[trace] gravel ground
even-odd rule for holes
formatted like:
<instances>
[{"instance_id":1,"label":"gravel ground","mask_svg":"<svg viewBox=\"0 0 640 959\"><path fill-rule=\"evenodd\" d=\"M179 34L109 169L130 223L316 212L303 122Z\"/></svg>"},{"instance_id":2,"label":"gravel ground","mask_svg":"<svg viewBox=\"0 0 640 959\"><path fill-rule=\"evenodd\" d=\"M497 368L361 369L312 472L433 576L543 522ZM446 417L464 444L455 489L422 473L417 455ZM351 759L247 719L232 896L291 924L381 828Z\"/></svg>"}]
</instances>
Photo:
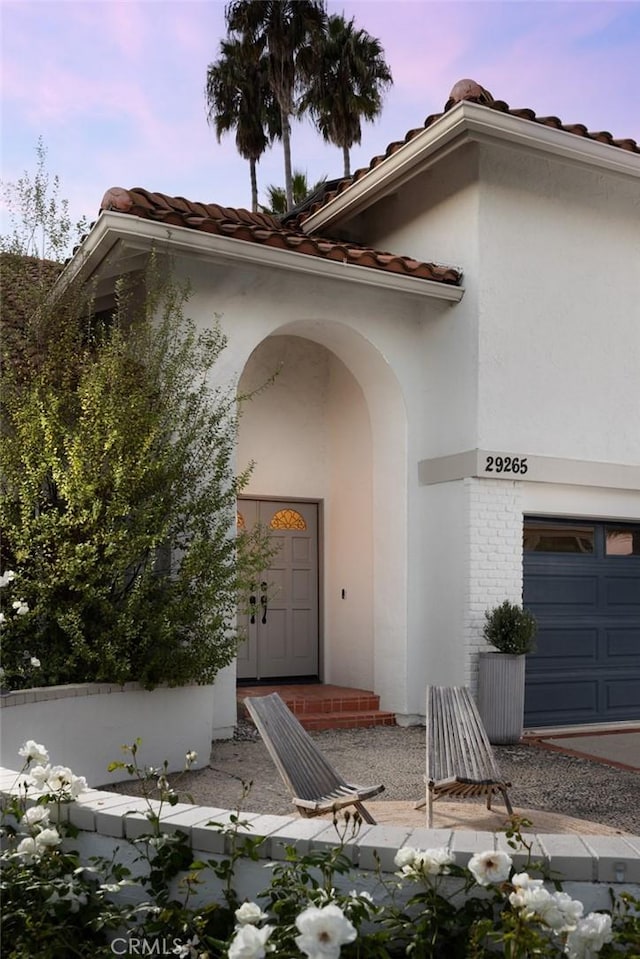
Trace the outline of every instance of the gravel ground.
<instances>
[{"instance_id":1,"label":"gravel ground","mask_svg":"<svg viewBox=\"0 0 640 959\"><path fill-rule=\"evenodd\" d=\"M509 794L514 806L544 810L598 823L640 835L640 774L529 745L494 746L497 761L502 773L512 784ZM214 741L209 766L170 778L176 790L199 804L234 809L242 800L243 782L252 784L243 808L257 812L291 816L290 798L256 730L250 724L240 723L234 740ZM385 791L379 799L413 802L424 794L423 780L425 740L424 727L390 727L312 732L323 754L346 779L363 784L384 783ZM130 794L135 791L130 781L111 788Z\"/></svg>"}]
</instances>

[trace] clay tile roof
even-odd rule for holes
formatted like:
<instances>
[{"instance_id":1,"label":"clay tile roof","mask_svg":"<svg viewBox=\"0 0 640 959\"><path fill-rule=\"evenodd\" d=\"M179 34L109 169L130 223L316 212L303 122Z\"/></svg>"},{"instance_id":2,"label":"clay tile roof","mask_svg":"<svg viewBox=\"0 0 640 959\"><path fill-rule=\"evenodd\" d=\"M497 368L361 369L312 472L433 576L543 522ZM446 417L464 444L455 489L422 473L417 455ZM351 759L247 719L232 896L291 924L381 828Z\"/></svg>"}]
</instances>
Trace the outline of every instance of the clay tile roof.
<instances>
[{"instance_id":1,"label":"clay tile roof","mask_svg":"<svg viewBox=\"0 0 640 959\"><path fill-rule=\"evenodd\" d=\"M475 81L470 79L462 79L455 84L445 105L443 112L429 115L421 128L413 129L408 132L403 140L390 143L384 154L374 157L367 166L355 171L352 176L339 181L331 191L299 212L298 217L299 224L312 215L394 154L416 136L439 120L453 107L459 102L466 101L478 103L490 109L534 122L615 147L629 152L640 153L640 147L636 141L630 138L616 139L607 131L590 132L584 124L579 123L565 124L556 116L538 117L532 108L512 108L504 101L494 99L491 93Z\"/></svg>"},{"instance_id":2,"label":"clay tile roof","mask_svg":"<svg viewBox=\"0 0 640 959\"><path fill-rule=\"evenodd\" d=\"M181 197L171 197L136 187L130 190L116 187L106 191L101 204L101 210L111 210L166 224L174 225L270 247L304 254L445 284L460 285L461 273L454 268L415 260L413 258L375 250L363 245L322 237L306 236L296 224L283 223L279 218L265 213L253 213L247 210L223 207L217 204L194 203Z\"/></svg>"},{"instance_id":3,"label":"clay tile roof","mask_svg":"<svg viewBox=\"0 0 640 959\"><path fill-rule=\"evenodd\" d=\"M330 181L308 200L282 218L267 214L190 201L182 197L172 197L138 188L127 190L117 187L109 189L102 200L101 209L112 210L160 222L267 246L393 273L455 285L461 283L461 273L454 268L418 261L410 257L374 250L362 245L333 240L328 237L308 236L300 230L303 222L401 149L425 129L433 125L460 101L476 102L490 109L634 153L640 153L640 147L633 139L614 139L609 132L591 132L581 123L564 124L557 116L538 117L532 108L511 108L505 101L495 100L491 93L473 80L464 78L455 84L442 112L428 115L422 127L411 129L402 140L391 142L384 153L373 158L367 167L359 169L349 178Z\"/></svg>"}]
</instances>

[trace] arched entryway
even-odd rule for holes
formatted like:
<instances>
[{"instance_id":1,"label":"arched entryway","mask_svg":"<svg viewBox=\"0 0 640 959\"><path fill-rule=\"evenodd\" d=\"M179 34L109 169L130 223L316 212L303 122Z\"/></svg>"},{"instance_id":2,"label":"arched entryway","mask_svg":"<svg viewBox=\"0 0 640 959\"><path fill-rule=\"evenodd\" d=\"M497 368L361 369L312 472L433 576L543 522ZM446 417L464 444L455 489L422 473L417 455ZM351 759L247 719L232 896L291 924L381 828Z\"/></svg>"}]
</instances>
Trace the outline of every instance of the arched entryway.
<instances>
[{"instance_id":1,"label":"arched entryway","mask_svg":"<svg viewBox=\"0 0 640 959\"><path fill-rule=\"evenodd\" d=\"M397 380L379 352L362 336L341 323L291 323L260 342L248 358L239 382L239 394L252 397L243 403L239 435L239 464L256 463L244 497L247 511L262 509L264 521L272 505L317 515L317 677L328 683L374 689L393 707L404 681L406 658L406 432L404 405ZM268 662L268 648L278 648L268 636L268 625L275 629L275 619L268 616L266 626L257 617L254 641L265 643L262 653L252 650L252 663L258 662L258 676L250 676L252 666L241 665L246 678L270 679L277 675ZM302 552L306 532L290 532Z\"/></svg>"}]
</instances>

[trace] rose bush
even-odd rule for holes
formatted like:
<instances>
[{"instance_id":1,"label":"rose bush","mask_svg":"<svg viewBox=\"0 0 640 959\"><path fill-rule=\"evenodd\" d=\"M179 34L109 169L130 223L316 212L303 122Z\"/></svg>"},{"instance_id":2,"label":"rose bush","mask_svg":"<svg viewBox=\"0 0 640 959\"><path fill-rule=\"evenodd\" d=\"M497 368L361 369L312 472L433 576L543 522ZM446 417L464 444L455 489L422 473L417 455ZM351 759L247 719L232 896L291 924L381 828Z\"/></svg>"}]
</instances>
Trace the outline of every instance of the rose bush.
<instances>
[{"instance_id":1,"label":"rose bush","mask_svg":"<svg viewBox=\"0 0 640 959\"><path fill-rule=\"evenodd\" d=\"M135 873L116 858L85 861L73 847L75 832L62 814L61 806L74 800L86 789L86 781L66 767L52 765L46 747L30 739L19 751L25 762L3 820L5 848L2 854L3 936L7 959L66 959L73 956L99 959L116 954L133 955L142 941L148 954L172 954L185 959L340 959L394 959L403 955L420 959L484 959L501 955L511 959L607 959L640 955L640 902L623 893L609 911L584 914L584 907L541 873L521 832L524 821L514 821L506 836L510 847L529 853L526 870L516 871L509 853L491 850L473 855L465 866L458 865L448 849L401 847L395 857L396 873L390 877L379 871L374 889L345 891L352 867L344 846L360 827L359 815L335 818L336 847L300 856L294 847L287 847L285 861L270 863L271 881L256 901L241 901L234 887L235 869L246 858L257 859L262 838L246 836L248 824L237 810L228 825L208 824L225 835L228 857L195 862L185 834L162 832L160 825L165 805L175 805L180 797L163 768L143 767L138 760L139 741L126 748L129 761L112 764L139 780L146 803L147 833L133 840ZM211 870L222 889L214 901L203 903L193 896ZM119 904L124 887L136 886L138 898ZM184 759L187 770L198 757L190 750Z\"/></svg>"}]
</instances>

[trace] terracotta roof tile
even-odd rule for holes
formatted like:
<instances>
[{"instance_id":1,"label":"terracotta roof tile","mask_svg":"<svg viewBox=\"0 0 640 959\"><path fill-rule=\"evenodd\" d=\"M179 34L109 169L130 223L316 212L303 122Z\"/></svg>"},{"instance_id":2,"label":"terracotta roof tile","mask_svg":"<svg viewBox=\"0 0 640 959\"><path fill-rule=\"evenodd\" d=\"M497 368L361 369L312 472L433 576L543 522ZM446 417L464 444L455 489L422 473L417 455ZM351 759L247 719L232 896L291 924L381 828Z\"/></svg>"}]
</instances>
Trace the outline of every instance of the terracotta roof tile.
<instances>
[{"instance_id":1,"label":"terracotta roof tile","mask_svg":"<svg viewBox=\"0 0 640 959\"><path fill-rule=\"evenodd\" d=\"M428 115L422 127L411 129L403 139L390 143L384 153L373 158L367 167L359 169L351 177L330 182L325 189L285 217L279 218L267 214L190 201L182 197L172 197L138 188L131 189L113 188L107 191L101 205L101 209L117 211L156 221L271 247L413 277L456 285L461 282L461 273L454 268L418 261L413 258L375 250L363 245L303 234L301 227L303 222L401 149L425 129L436 123L456 104L464 100L481 104L487 108L631 152L640 153L640 148L634 139L615 139L607 131L591 132L581 123L565 124L556 116L538 117L532 108L512 108L504 101L494 99L491 93L473 80L463 79L454 85L443 112Z\"/></svg>"},{"instance_id":2,"label":"terracotta roof tile","mask_svg":"<svg viewBox=\"0 0 640 959\"><path fill-rule=\"evenodd\" d=\"M640 147L636 141L630 138L616 139L607 131L589 131L585 125L580 123L565 124L556 116L538 117L532 108L511 108L505 101L495 100L489 92L474 81L466 79L455 84L442 113L429 114L422 127L410 130L402 140L390 143L384 154L375 156L368 165L355 171L351 177L342 180L330 191L314 204L299 212L297 220L299 224L330 202L404 146L414 138L439 120L454 106L463 100L478 103L490 109L589 139L629 152L640 153Z\"/></svg>"},{"instance_id":3,"label":"terracotta roof tile","mask_svg":"<svg viewBox=\"0 0 640 959\"><path fill-rule=\"evenodd\" d=\"M101 210L114 210L165 224L184 227L207 233L318 257L436 282L459 286L462 274L454 268L420 261L407 257L372 249L363 245L321 237L307 236L295 225L284 224L277 218L268 214L189 201L181 197L172 197L138 188L127 190L117 187L107 191L101 203Z\"/></svg>"}]
</instances>

